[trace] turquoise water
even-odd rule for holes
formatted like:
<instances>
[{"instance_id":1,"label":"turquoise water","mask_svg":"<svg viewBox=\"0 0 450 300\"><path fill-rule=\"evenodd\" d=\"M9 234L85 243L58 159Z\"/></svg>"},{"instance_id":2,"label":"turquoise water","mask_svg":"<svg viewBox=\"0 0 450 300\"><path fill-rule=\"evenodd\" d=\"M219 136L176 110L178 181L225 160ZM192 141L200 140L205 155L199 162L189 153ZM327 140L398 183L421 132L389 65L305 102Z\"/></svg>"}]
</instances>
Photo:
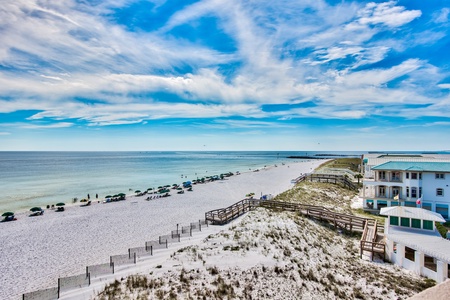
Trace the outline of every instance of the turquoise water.
<instances>
[{"instance_id":1,"label":"turquoise water","mask_svg":"<svg viewBox=\"0 0 450 300\"><path fill-rule=\"evenodd\" d=\"M0 152L0 188L2 192L0 199L0 212L24 210L36 206L44 206L62 202L70 203L75 196L79 199L86 198L88 193L93 200L97 194L101 200L107 195L120 193L133 194L135 190L144 190L162 185L177 183L205 176L217 175L227 172L246 171L288 161L287 156L292 155L304 155L306 152Z\"/></svg>"},{"instance_id":2,"label":"turquoise water","mask_svg":"<svg viewBox=\"0 0 450 300\"><path fill-rule=\"evenodd\" d=\"M102 200L106 195L119 193L134 194L135 190L144 190L162 185L172 184L195 179L199 177L217 175L228 172L244 172L284 162L293 161L287 156L318 156L322 158L348 156L358 157L365 152L333 151L314 152L310 151L228 151L224 152L0 152L0 212L26 210L34 206L45 206L61 202L70 203L74 197L79 199L86 198L88 193L94 200L97 193ZM294 159L298 161L305 159Z\"/></svg>"}]
</instances>

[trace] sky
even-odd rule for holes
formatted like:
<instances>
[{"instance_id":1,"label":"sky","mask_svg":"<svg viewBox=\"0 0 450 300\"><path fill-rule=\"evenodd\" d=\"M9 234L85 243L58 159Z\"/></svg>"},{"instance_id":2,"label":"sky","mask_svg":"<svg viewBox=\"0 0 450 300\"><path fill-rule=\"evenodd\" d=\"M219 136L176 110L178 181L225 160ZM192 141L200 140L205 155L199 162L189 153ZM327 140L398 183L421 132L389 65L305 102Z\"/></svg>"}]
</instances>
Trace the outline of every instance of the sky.
<instances>
[{"instance_id":1,"label":"sky","mask_svg":"<svg viewBox=\"0 0 450 300\"><path fill-rule=\"evenodd\" d=\"M0 9L0 151L25 150L115 151L120 150L151 151L176 150L281 150L342 151L415 150L437 151L450 149L450 1L409 1L235 0L152 0L143 1L125 0L16 0L3 2Z\"/></svg>"}]
</instances>

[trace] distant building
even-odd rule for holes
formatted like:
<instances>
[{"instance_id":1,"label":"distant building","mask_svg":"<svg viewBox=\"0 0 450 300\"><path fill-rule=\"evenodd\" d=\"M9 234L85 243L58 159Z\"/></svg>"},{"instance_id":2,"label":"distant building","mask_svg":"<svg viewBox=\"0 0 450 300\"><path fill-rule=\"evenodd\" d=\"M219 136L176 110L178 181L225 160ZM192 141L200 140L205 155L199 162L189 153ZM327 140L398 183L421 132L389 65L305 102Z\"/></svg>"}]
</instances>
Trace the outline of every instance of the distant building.
<instances>
[{"instance_id":1,"label":"distant building","mask_svg":"<svg viewBox=\"0 0 450 300\"><path fill-rule=\"evenodd\" d=\"M363 183L363 206L365 210L374 211L378 211L382 208L395 206L418 207L431 211L439 213L444 219L449 220L450 194L450 160L436 161L426 161L422 157L419 161L388 161L378 165L370 167L371 177L365 176Z\"/></svg>"},{"instance_id":2,"label":"distant building","mask_svg":"<svg viewBox=\"0 0 450 300\"><path fill-rule=\"evenodd\" d=\"M441 237L435 226L435 222L445 222L440 214L419 208L411 207L395 206L397 207L385 207L380 209L380 214L388 217L385 226L384 232L386 245L385 252L388 260L397 265L412 271L419 275L433 279L439 283L445 281L449 276L450 250L450 241Z\"/></svg>"}]
</instances>

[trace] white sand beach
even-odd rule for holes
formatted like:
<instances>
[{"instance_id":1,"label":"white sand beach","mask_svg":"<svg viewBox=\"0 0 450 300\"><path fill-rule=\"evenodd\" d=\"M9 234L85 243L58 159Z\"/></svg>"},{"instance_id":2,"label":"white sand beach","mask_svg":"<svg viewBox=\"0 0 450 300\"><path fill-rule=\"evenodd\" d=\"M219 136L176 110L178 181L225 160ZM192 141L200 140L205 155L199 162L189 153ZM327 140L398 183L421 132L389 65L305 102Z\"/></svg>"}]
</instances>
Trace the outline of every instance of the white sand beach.
<instances>
[{"instance_id":1,"label":"white sand beach","mask_svg":"<svg viewBox=\"0 0 450 300\"><path fill-rule=\"evenodd\" d=\"M16 213L17 221L4 223L0 223L0 257L0 299L20 299L22 293L55 286L59 277L81 274L88 265L107 263L110 255L126 254L128 248L144 246L145 242L157 239L159 235L164 235L175 229L177 224L185 226L204 218L204 213L209 210L226 207L244 198L245 194L252 192L258 197L262 194L278 194L292 187L291 180L301 174L310 172L325 161L310 161L269 167L256 172L250 172L205 184L195 185L192 191L181 195L171 192L172 196L149 201L144 200L147 196L138 197L130 196L124 201L104 204L94 201L90 207L80 207L80 204L67 206L64 212L46 210L44 216L28 217L29 212Z\"/></svg>"}]
</instances>

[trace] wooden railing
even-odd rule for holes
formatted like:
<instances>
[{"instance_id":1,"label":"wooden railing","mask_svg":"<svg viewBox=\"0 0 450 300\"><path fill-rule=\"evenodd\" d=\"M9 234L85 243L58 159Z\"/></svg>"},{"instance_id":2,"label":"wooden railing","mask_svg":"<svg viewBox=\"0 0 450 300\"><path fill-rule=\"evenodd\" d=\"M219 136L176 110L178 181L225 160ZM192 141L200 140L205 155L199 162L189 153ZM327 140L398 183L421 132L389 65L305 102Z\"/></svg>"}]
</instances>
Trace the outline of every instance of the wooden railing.
<instances>
[{"instance_id":1,"label":"wooden railing","mask_svg":"<svg viewBox=\"0 0 450 300\"><path fill-rule=\"evenodd\" d=\"M285 211L291 211L301 213L302 215L322 221L326 221L333 225L334 227L352 231L363 231L366 223L370 219L353 215L345 214L334 212L324 207L299 203L286 202L267 200L245 199L225 208L213 210L205 213L205 220L213 224L222 225L231 221L247 212L256 208L257 207L263 207L273 209L277 209Z\"/></svg>"},{"instance_id":2,"label":"wooden railing","mask_svg":"<svg viewBox=\"0 0 450 300\"><path fill-rule=\"evenodd\" d=\"M383 227L379 227L376 220L369 220L366 222L360 242L360 256L362 257L364 251L370 252L371 259L373 259L374 253L380 253L385 254L385 242L377 242L378 232Z\"/></svg>"},{"instance_id":3,"label":"wooden railing","mask_svg":"<svg viewBox=\"0 0 450 300\"><path fill-rule=\"evenodd\" d=\"M342 175L327 174L323 174L315 173L314 174L310 174L304 179L313 182L324 182L329 183L340 184L346 188L353 190L358 190L358 186L353 182L351 181L346 177Z\"/></svg>"},{"instance_id":4,"label":"wooden railing","mask_svg":"<svg viewBox=\"0 0 450 300\"><path fill-rule=\"evenodd\" d=\"M259 206L259 200L248 199L244 199L226 208L217 209L205 213L205 221L210 222L216 225L221 225L225 224L251 210Z\"/></svg>"}]
</instances>

